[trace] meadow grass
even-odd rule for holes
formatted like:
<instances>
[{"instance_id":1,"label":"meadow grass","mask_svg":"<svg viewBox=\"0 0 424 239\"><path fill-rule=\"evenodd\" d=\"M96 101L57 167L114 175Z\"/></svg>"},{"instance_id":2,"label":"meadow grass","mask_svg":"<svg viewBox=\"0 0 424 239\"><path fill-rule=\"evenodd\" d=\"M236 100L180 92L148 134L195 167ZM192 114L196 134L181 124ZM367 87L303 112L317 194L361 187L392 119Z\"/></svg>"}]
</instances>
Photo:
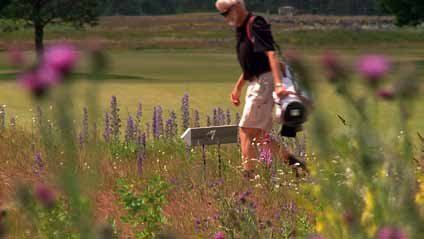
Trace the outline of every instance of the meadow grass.
<instances>
[{"instance_id":1,"label":"meadow grass","mask_svg":"<svg viewBox=\"0 0 424 239\"><path fill-rule=\"evenodd\" d=\"M218 146L206 147L207 166L204 172L201 147L188 150L180 140L163 138L155 141L150 137L145 150L146 156L141 177L137 172L136 151L131 144L102 141L102 125L100 121L96 135L100 138L92 149L90 143L77 146L73 155L77 167L74 171L84 198L91 198L96 226L114 219L122 237L134 237L134 229L120 219L127 212L119 202L117 179L127 180L129 188L141 191L149 185L148 178L157 174L173 186L166 194L168 201L163 207L164 214L171 220L166 226L180 234L180 238L210 238L218 231L240 227L233 223L256 222L262 238L271 238L266 230L272 230L277 238L304 237L320 231L314 223L326 216L330 222L325 227L341 221L337 205L326 196L310 197L307 187L313 187L320 183L331 186L321 188L322 192L334 195L338 203L345 203L344 198L355 201L347 209L355 205L365 215L371 210L362 191L374 180L380 183L396 177L364 176L365 167L358 170L353 168L362 158L361 150L373 156L362 144L356 128L362 122L346 99L338 94L325 80L325 75L319 63L322 54L327 48L337 52L347 64L354 66L359 55L373 53L386 54L393 62L394 70L388 74L388 80L395 80L404 76L397 68L399 63L414 62L422 69L424 60L424 49L418 45L422 40L417 31L401 30L379 32L366 31L333 30L329 31L282 31L278 33L278 41L291 43L305 56L314 79L320 80L316 85L316 105L329 129L319 139L311 137L316 131L315 115L311 118L299 140L305 139L306 144L290 141L285 143L303 149L302 156L315 171L310 178L295 178L290 168L281 162L281 156L277 155L272 166L278 175L271 176L271 169L261 164L259 179L247 182L242 180L240 169L241 159L238 145L222 146L223 176L218 176ZM143 124L152 121L153 106L163 106L165 120L170 110L176 110L179 124L181 119L181 97L187 92L190 97L190 108L200 110L201 125L205 125L205 118L215 107L228 108L234 113L243 111L230 105L229 94L240 73L233 47L232 32L225 30L223 35L213 35L224 24L205 18L211 15L164 16L156 28L142 25L143 21L157 21L157 18L141 18L140 22L133 22L134 18L118 18L125 21L119 24L112 18L97 29L72 33L59 28L50 28L47 38L55 41L67 39L84 46L86 37L96 36L112 41L108 53L109 65L103 82L96 84L98 112L110 111L110 97L117 96L122 123L121 133L124 133L128 114L135 115L139 103L143 104ZM15 196L17 180L33 185L50 182L56 193L67 196L67 187L61 187L62 173L68 156L61 131L55 124L52 130L44 132L31 122L38 104L42 105L45 119L61 110L52 101L34 103L28 93L15 83L16 73L7 61L6 52L0 52L0 105L6 105L7 130L0 134L0 207L7 208L10 225L10 238L32 238L52 232L54 228L41 228L50 220L43 217L33 225L25 209L20 208ZM403 136L398 105L390 101L375 101L370 90L358 75L354 75L353 93L357 96L368 96L366 104L370 120L369 125L381 136L384 156L388 155L387 164L401 160ZM64 103L66 112L74 109L73 125L65 128L65 132L74 127L78 134L82 129L82 110L87 104L87 90L92 90L89 79L90 64L84 57L78 64L69 89L71 105ZM416 132L424 133L424 109L421 105L424 99L421 94L414 104L408 107L414 108L408 128L413 141L413 155L418 155L420 147ZM257 217L234 221L234 217L246 217L244 213L230 214L240 209L231 204L231 200L239 200L240 194L249 191L253 193L246 201L256 203ZM26 45L31 33L22 31L5 36L2 41L19 41ZM358 175L358 185L348 190L342 187L349 179L346 170L349 166ZM42 175L34 173L36 153L42 153L44 167ZM58 217L66 219L73 210L65 202ZM214 38L229 38L216 44L202 40ZM198 24L186 25L194 16L204 20ZM397 225L401 219L389 215L388 221ZM17 116L17 128L9 124L9 119ZM330 152L323 151L322 141L328 141ZM328 238L338 238L344 234L329 231L327 235L338 235ZM377 218L379 224L374 226L384 226L388 222ZM80 223L66 227L74 232ZM33 53L27 50L26 55L33 59ZM201 43L192 46L190 39ZM192 32L200 27L204 32ZM386 163L380 167L384 174ZM421 169L417 168L417 175L422 175ZM346 119L346 126L338 117ZM155 38L150 43L145 37ZM388 205L376 200L377 205ZM250 227L244 224L241 231ZM345 189L352 194L342 194ZM363 227L370 228L368 221ZM388 187L380 186L383 192ZM336 231L342 223L335 225ZM377 199L382 195L375 193Z\"/></svg>"}]
</instances>

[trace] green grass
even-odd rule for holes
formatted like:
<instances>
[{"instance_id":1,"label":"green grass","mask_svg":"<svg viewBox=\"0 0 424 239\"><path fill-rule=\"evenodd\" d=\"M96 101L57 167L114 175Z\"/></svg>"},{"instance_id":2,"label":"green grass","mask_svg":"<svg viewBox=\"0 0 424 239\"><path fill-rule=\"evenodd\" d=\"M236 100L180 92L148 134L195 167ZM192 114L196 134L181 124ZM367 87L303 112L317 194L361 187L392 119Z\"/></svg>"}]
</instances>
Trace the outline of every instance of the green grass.
<instances>
[{"instance_id":1,"label":"green grass","mask_svg":"<svg viewBox=\"0 0 424 239\"><path fill-rule=\"evenodd\" d=\"M157 105L163 105L166 117L168 111L175 110L179 114L181 98L184 93L190 93L191 107L201 112L201 122L205 120L206 114L211 114L214 107L230 108L234 112L241 112L242 108L234 108L229 101L229 95L240 73L235 55L224 51L218 52L150 50L151 51L139 51L109 52L110 66L106 76L107 81L99 85L98 100L102 111L107 109L111 95L117 96L124 117L129 113L134 114L138 103L142 103L145 110L146 120L150 120L153 107ZM29 127L33 115L34 103L25 91L13 81L14 75L9 66L3 63L0 67L0 95L0 104L6 104L9 117L18 115L18 122ZM327 84L321 84L323 93L318 102L319 107L328 107L329 118L328 123L344 130L336 114L344 116L350 109L335 93ZM87 62L81 61L77 69L76 79L81 79L72 84L74 96L76 100L75 111L81 114L85 99L85 90L88 85L84 72L87 72ZM400 62L409 61L418 62L421 67L424 57L420 51L405 53L401 50L388 49L387 53L392 59ZM378 127L386 133L385 127L391 123L384 119L398 120L396 116L396 107L388 103L380 102L378 111L381 120ZM424 132L424 124L421 120L424 116L424 109L418 105L411 126L415 130ZM323 75L318 66L319 52L311 50L312 54L307 54L307 59L314 64L315 73ZM346 51L341 53L346 61L352 63L362 51ZM400 75L392 75L393 80ZM5 54L1 53L0 60ZM365 90L359 86L360 91ZM391 132L393 136L397 132Z\"/></svg>"}]
</instances>

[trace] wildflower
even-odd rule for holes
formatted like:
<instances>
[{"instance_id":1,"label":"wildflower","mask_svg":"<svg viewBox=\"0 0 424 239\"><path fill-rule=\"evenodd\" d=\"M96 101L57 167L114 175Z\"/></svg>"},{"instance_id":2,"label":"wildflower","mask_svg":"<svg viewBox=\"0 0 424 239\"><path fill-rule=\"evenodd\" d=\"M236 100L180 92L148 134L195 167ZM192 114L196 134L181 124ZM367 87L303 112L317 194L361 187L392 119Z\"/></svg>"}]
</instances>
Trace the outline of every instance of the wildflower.
<instances>
[{"instance_id":1,"label":"wildflower","mask_svg":"<svg viewBox=\"0 0 424 239\"><path fill-rule=\"evenodd\" d=\"M171 111L170 113L170 117L171 123L170 121L172 128L171 126L172 130L172 135L174 136L178 135L178 131L177 118L175 111Z\"/></svg>"},{"instance_id":2,"label":"wildflower","mask_svg":"<svg viewBox=\"0 0 424 239\"><path fill-rule=\"evenodd\" d=\"M189 128L190 117L189 114L189 96L187 93L183 95L181 108L182 114L182 126L184 132L187 128Z\"/></svg>"},{"instance_id":3,"label":"wildflower","mask_svg":"<svg viewBox=\"0 0 424 239\"><path fill-rule=\"evenodd\" d=\"M35 170L34 170L36 174L41 174L42 169L43 171L44 164L40 153L38 153L34 156L35 166Z\"/></svg>"},{"instance_id":4,"label":"wildflower","mask_svg":"<svg viewBox=\"0 0 424 239\"><path fill-rule=\"evenodd\" d=\"M214 239L225 239L225 234L222 232L218 232L214 235Z\"/></svg>"},{"instance_id":5,"label":"wildflower","mask_svg":"<svg viewBox=\"0 0 424 239\"><path fill-rule=\"evenodd\" d=\"M357 64L357 69L365 78L372 86L376 85L381 78L388 72L390 68L390 64L387 58L383 56L377 55L368 55L359 59L358 63Z\"/></svg>"},{"instance_id":6,"label":"wildflower","mask_svg":"<svg viewBox=\"0 0 424 239\"><path fill-rule=\"evenodd\" d=\"M415 202L419 205L420 205L424 206L424 182L421 182L419 186L419 190L415 197Z\"/></svg>"},{"instance_id":7,"label":"wildflower","mask_svg":"<svg viewBox=\"0 0 424 239\"><path fill-rule=\"evenodd\" d=\"M247 197L252 193L249 191L245 191L247 192L244 192L240 195L239 200L241 203L246 203L247 199Z\"/></svg>"},{"instance_id":8,"label":"wildflower","mask_svg":"<svg viewBox=\"0 0 424 239\"><path fill-rule=\"evenodd\" d=\"M139 175L142 175L143 167L143 163L145 159L145 149L141 150L140 149L137 155L137 171Z\"/></svg>"},{"instance_id":9,"label":"wildflower","mask_svg":"<svg viewBox=\"0 0 424 239\"><path fill-rule=\"evenodd\" d=\"M136 133L133 119L131 115L129 115L127 121L127 125L125 133L125 143L127 143L127 144L135 140L135 137Z\"/></svg>"},{"instance_id":10,"label":"wildflower","mask_svg":"<svg viewBox=\"0 0 424 239\"><path fill-rule=\"evenodd\" d=\"M152 124L152 128L153 136L155 140L159 140L160 136L163 135L163 130L162 111L162 107L160 106L156 106L158 107L154 107L153 114Z\"/></svg>"},{"instance_id":11,"label":"wildflower","mask_svg":"<svg viewBox=\"0 0 424 239\"><path fill-rule=\"evenodd\" d=\"M272 164L272 155L271 148L267 146L266 146L261 149L261 150L259 158L261 162L265 163L269 168Z\"/></svg>"},{"instance_id":12,"label":"wildflower","mask_svg":"<svg viewBox=\"0 0 424 239\"><path fill-rule=\"evenodd\" d=\"M174 137L173 132L172 125L172 121L173 120L169 119L166 121L165 128L165 137L168 139L172 139Z\"/></svg>"},{"instance_id":13,"label":"wildflower","mask_svg":"<svg viewBox=\"0 0 424 239\"><path fill-rule=\"evenodd\" d=\"M51 189L44 185L39 185L36 187L35 194L36 198L41 202L44 207L50 209L54 207L56 203L56 198L53 191Z\"/></svg>"},{"instance_id":14,"label":"wildflower","mask_svg":"<svg viewBox=\"0 0 424 239\"><path fill-rule=\"evenodd\" d=\"M231 113L229 109L227 109L226 112L226 118L227 122L226 123L227 125L231 125Z\"/></svg>"},{"instance_id":15,"label":"wildflower","mask_svg":"<svg viewBox=\"0 0 424 239\"><path fill-rule=\"evenodd\" d=\"M225 123L225 114L223 110L223 108L222 110L219 106L218 109L218 113L219 121L219 125L224 125Z\"/></svg>"},{"instance_id":16,"label":"wildflower","mask_svg":"<svg viewBox=\"0 0 424 239\"><path fill-rule=\"evenodd\" d=\"M105 112L104 121L104 131L103 136L105 141L108 142L109 142L111 135L110 119L109 114L108 112Z\"/></svg>"},{"instance_id":17,"label":"wildflower","mask_svg":"<svg viewBox=\"0 0 424 239\"><path fill-rule=\"evenodd\" d=\"M219 119L219 110L218 108L214 108L213 111L213 124L214 126L218 126L220 124Z\"/></svg>"},{"instance_id":18,"label":"wildflower","mask_svg":"<svg viewBox=\"0 0 424 239\"><path fill-rule=\"evenodd\" d=\"M137 109L135 119L135 132L138 133L139 133L141 124L141 119L143 114L143 110L142 105L143 104L139 103Z\"/></svg>"},{"instance_id":19,"label":"wildflower","mask_svg":"<svg viewBox=\"0 0 424 239\"><path fill-rule=\"evenodd\" d=\"M68 73L75 65L78 58L78 53L76 49L72 45L68 44L58 44L50 47L46 49L42 58L42 63L52 67L57 71L63 74Z\"/></svg>"},{"instance_id":20,"label":"wildflower","mask_svg":"<svg viewBox=\"0 0 424 239\"><path fill-rule=\"evenodd\" d=\"M121 120L119 114L120 109L119 109L117 100L116 96L112 96L111 99L110 108L111 106L111 115L110 119L111 123L111 133L115 141L119 141L120 134Z\"/></svg>"},{"instance_id":21,"label":"wildflower","mask_svg":"<svg viewBox=\"0 0 424 239\"><path fill-rule=\"evenodd\" d=\"M381 90L377 92L377 96L383 99L388 100L394 99L395 97L396 96L394 91L386 90Z\"/></svg>"},{"instance_id":22,"label":"wildflower","mask_svg":"<svg viewBox=\"0 0 424 239\"><path fill-rule=\"evenodd\" d=\"M407 237L405 233L401 230L396 228L386 227L384 227L380 229L378 233L378 239L406 239Z\"/></svg>"},{"instance_id":23,"label":"wildflower","mask_svg":"<svg viewBox=\"0 0 424 239\"><path fill-rule=\"evenodd\" d=\"M145 125L146 129L145 133L146 131L146 139L150 138L150 123L146 123Z\"/></svg>"},{"instance_id":24,"label":"wildflower","mask_svg":"<svg viewBox=\"0 0 424 239\"><path fill-rule=\"evenodd\" d=\"M85 106L83 109L83 110L82 131L82 136L83 142L81 143L86 143L88 141L89 133L89 129L88 114L88 110Z\"/></svg>"},{"instance_id":25,"label":"wildflower","mask_svg":"<svg viewBox=\"0 0 424 239\"><path fill-rule=\"evenodd\" d=\"M200 123L199 121L200 119L199 112L198 110L194 110L194 117L193 115L194 119L194 127L200 127Z\"/></svg>"},{"instance_id":26,"label":"wildflower","mask_svg":"<svg viewBox=\"0 0 424 239\"><path fill-rule=\"evenodd\" d=\"M344 67L340 64L340 60L338 56L333 53L329 52L326 52L323 56L321 60L321 63L326 70L327 76L327 78L331 81L329 82L335 83L339 81L343 80L344 76Z\"/></svg>"},{"instance_id":27,"label":"wildflower","mask_svg":"<svg viewBox=\"0 0 424 239\"><path fill-rule=\"evenodd\" d=\"M208 114L206 117L206 126L209 127L212 125L211 120L211 118Z\"/></svg>"},{"instance_id":28,"label":"wildflower","mask_svg":"<svg viewBox=\"0 0 424 239\"><path fill-rule=\"evenodd\" d=\"M144 150L146 147L146 133L141 133L138 137L138 142L139 146L143 148Z\"/></svg>"},{"instance_id":29,"label":"wildflower","mask_svg":"<svg viewBox=\"0 0 424 239\"><path fill-rule=\"evenodd\" d=\"M238 125L241 119L239 112L237 112L235 116L235 124Z\"/></svg>"}]
</instances>

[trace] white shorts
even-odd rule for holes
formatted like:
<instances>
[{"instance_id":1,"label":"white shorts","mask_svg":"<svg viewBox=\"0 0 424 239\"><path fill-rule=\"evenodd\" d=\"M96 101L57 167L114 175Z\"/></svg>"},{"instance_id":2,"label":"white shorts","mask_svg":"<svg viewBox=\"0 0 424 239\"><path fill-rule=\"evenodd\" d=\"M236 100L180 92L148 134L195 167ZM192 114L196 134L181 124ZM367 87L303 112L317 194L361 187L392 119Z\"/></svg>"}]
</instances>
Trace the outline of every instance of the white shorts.
<instances>
[{"instance_id":1,"label":"white shorts","mask_svg":"<svg viewBox=\"0 0 424 239\"><path fill-rule=\"evenodd\" d=\"M262 74L258 77L251 81L249 83L247 90L243 112L239 125L239 127L262 129L268 133L272 128L273 114L273 110L274 102L272 94L274 90L274 82L272 72L268 72Z\"/></svg>"}]
</instances>

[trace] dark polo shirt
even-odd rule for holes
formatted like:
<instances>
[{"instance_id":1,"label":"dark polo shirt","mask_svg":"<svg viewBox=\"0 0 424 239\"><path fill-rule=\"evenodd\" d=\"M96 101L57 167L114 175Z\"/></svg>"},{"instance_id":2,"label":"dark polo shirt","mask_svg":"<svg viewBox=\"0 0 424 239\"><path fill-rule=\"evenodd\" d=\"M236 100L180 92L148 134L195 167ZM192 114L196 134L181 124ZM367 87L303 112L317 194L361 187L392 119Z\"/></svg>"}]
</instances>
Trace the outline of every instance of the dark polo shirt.
<instances>
[{"instance_id":1,"label":"dark polo shirt","mask_svg":"<svg viewBox=\"0 0 424 239\"><path fill-rule=\"evenodd\" d=\"M270 26L264 18L260 16L256 16L252 25L251 32L253 43L249 39L247 34L246 27L250 18L253 15L249 13L248 17L247 17L242 26L238 27L236 31L237 43L237 54L238 60L243 71L245 80L252 80L253 77L269 71L271 70L268 58L265 52L270 51L275 51L274 43L275 44L272 34Z\"/></svg>"}]
</instances>

